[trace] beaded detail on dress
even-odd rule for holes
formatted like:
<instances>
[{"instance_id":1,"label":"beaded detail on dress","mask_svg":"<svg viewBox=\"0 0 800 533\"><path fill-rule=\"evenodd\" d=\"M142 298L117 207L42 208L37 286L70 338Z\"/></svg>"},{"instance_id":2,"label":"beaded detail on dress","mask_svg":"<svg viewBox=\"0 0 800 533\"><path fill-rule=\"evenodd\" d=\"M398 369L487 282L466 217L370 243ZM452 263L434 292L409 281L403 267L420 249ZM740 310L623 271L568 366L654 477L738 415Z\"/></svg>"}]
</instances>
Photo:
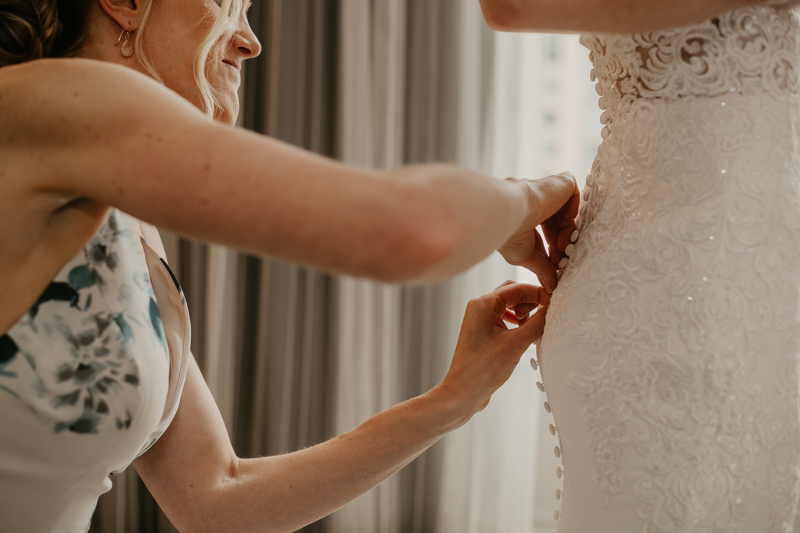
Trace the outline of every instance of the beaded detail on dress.
<instances>
[{"instance_id":1,"label":"beaded detail on dress","mask_svg":"<svg viewBox=\"0 0 800 533\"><path fill-rule=\"evenodd\" d=\"M738 10L691 27L642 35L586 35L580 41L590 50L603 114L603 141L592 169L580 238L553 297L542 347L543 358L563 356L547 351L553 337L570 337L586 346L574 368L563 376L546 376L549 400L557 419L570 414L559 410L560 384L578 392L594 481L607 506L625 489L632 489L645 532L700 532L791 531L800 480L800 433L798 357L800 350L800 149L798 82L800 21L794 11L761 7ZM758 529L746 529L760 516Z\"/></svg>"}]
</instances>

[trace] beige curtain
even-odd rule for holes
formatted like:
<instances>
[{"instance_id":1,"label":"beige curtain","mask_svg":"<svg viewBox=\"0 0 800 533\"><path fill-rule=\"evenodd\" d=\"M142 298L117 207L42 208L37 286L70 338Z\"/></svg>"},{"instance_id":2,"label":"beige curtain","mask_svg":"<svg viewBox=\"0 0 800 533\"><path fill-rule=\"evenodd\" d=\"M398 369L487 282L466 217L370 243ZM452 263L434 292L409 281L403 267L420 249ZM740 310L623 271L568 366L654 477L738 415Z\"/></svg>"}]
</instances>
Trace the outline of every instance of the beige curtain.
<instances>
[{"instance_id":1,"label":"beige curtain","mask_svg":"<svg viewBox=\"0 0 800 533\"><path fill-rule=\"evenodd\" d=\"M496 256L451 281L428 287L389 286L348 278L336 278L288 264L243 255L222 247L188 241L164 234L169 260L185 290L193 321L193 351L221 411L239 456L275 455L308 446L357 426L372 414L434 386L446 373L467 300L490 290L516 273ZM355 165L385 168L407 163L439 161L453 163L501 177L517 172L518 124L514 123L519 95L519 56L514 44L501 41L484 25L477 0L262 0L251 7L250 21L265 50L246 66L240 125ZM396 476L328 518L303 529L308 532L374 533L407 532L533 532L538 419L541 406L526 357L523 364L486 410L460 430L442 440ZM175 532L133 470L114 478L114 489L100 500L91 530L98 532Z\"/></svg>"},{"instance_id":2,"label":"beige curtain","mask_svg":"<svg viewBox=\"0 0 800 533\"><path fill-rule=\"evenodd\" d=\"M486 28L477 1L415 1L345 0L341 3L339 156L349 163L382 167L405 163L437 161L453 163L500 177L517 173L518 125L514 119L519 96L519 56L513 41L497 43L496 35ZM331 516L326 525L334 532L446 532L533 531L535 459L539 406L534 406L532 375L526 361L509 385L496 395L488 409L459 431L444 439L393 479ZM438 286L418 289L390 287L351 279L337 279L337 330L339 334L334 431L345 431L387 406L433 386L446 372L467 300L490 290L516 272L494 256L471 271Z\"/></svg>"}]
</instances>

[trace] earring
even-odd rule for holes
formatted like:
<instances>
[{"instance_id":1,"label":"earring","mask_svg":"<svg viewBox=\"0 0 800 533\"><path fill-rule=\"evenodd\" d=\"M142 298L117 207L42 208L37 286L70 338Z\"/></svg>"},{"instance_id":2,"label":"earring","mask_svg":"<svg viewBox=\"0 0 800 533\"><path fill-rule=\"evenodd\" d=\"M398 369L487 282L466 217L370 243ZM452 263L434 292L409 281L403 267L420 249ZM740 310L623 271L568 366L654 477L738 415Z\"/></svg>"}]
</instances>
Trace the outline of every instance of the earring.
<instances>
[{"instance_id":1,"label":"earring","mask_svg":"<svg viewBox=\"0 0 800 533\"><path fill-rule=\"evenodd\" d=\"M127 58L131 57L133 54L133 50L130 42L130 38L131 32L123 29L121 34L116 45L117 47L123 39L124 35L124 40L122 43L121 52L124 57Z\"/></svg>"}]
</instances>

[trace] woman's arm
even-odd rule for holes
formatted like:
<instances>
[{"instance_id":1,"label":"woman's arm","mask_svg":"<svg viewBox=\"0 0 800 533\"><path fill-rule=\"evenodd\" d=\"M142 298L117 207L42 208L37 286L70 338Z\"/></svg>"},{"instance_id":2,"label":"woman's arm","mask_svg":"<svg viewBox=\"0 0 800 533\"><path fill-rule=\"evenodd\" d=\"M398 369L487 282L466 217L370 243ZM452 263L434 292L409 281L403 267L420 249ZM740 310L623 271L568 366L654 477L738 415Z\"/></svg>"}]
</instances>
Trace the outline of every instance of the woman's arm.
<instances>
[{"instance_id":1,"label":"woman's arm","mask_svg":"<svg viewBox=\"0 0 800 533\"><path fill-rule=\"evenodd\" d=\"M541 334L544 324L544 312L536 313L515 329L507 329L502 320L517 322L513 309L523 316L539 303L547 304L550 298L541 288L509 282L493 292L469 303L450 370L441 384L427 393L397 405L373 417L357 428L316 446L284 455L251 459L238 459L234 454L219 412L196 364L191 361L179 409L168 430L154 446L133 464L169 518L181 531L227 531L292 532L326 515L368 491L407 464L444 435L468 421L471 416L485 407L494 391L507 380L524 352Z\"/></svg>"},{"instance_id":2,"label":"woman's arm","mask_svg":"<svg viewBox=\"0 0 800 533\"><path fill-rule=\"evenodd\" d=\"M350 167L258 134L213 123L179 96L133 70L94 61L61 59L39 61L3 69L0 90L0 161L14 161L13 177L31 194L46 195L58 190L65 197L118 207L138 218L182 235L219 243L332 272L388 281L434 281L462 271L504 244L525 221L538 224L553 214L574 192L574 181L554 177L555 192L524 182L500 181L450 166L436 165L404 167L384 172ZM549 283L554 286L555 270L544 264ZM0 208L22 210L23 202Z\"/></svg>"},{"instance_id":3,"label":"woman's arm","mask_svg":"<svg viewBox=\"0 0 800 533\"><path fill-rule=\"evenodd\" d=\"M479 0L488 25L494 29L504 31L546 31L624 33L636 33L678 27L700 22L720 14L739 8L770 3L770 0Z\"/></svg>"}]
</instances>

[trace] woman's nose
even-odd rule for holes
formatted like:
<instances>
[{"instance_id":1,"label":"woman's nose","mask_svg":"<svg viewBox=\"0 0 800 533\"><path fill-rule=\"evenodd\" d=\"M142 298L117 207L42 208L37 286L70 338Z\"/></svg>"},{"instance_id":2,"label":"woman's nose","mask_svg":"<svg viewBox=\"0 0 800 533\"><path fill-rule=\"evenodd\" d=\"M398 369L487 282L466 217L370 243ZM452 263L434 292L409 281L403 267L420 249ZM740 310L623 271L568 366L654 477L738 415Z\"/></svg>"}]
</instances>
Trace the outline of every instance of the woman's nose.
<instances>
[{"instance_id":1,"label":"woman's nose","mask_svg":"<svg viewBox=\"0 0 800 533\"><path fill-rule=\"evenodd\" d=\"M262 47L258 39L253 32L246 18L242 23L241 30L235 34L233 44L234 48L238 50L244 57L246 59L257 57L261 53Z\"/></svg>"}]
</instances>

